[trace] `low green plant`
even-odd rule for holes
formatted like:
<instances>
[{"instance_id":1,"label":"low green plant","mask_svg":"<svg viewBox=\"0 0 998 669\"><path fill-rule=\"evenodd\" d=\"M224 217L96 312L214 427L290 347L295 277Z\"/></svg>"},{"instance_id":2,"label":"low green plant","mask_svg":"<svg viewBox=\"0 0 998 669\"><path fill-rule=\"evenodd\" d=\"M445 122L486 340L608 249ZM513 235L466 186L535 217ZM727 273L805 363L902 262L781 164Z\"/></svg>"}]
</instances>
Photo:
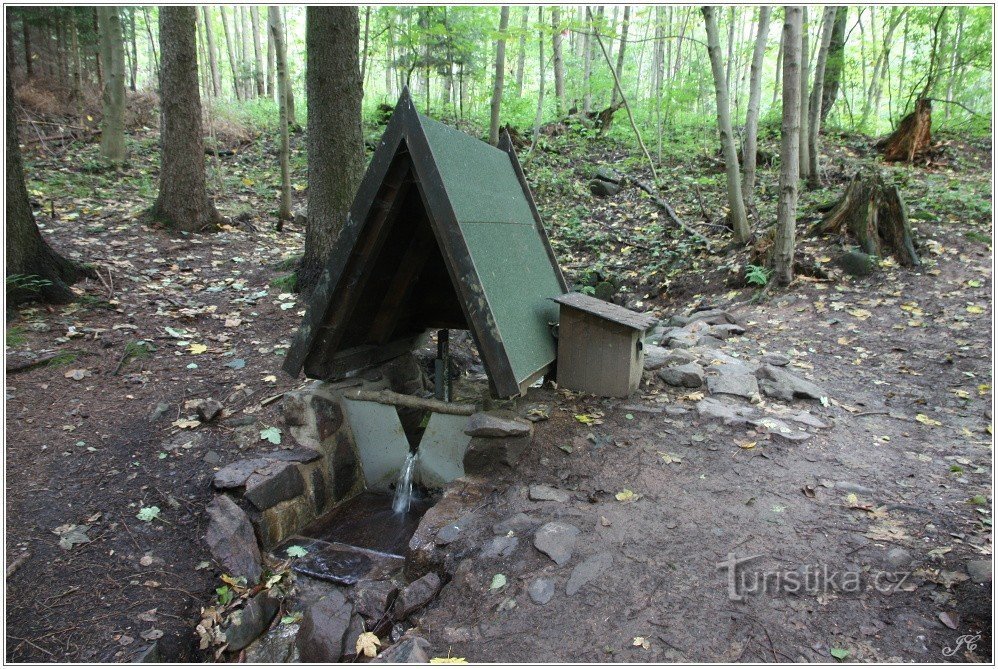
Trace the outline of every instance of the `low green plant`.
<instances>
[{"instance_id":1,"label":"low green plant","mask_svg":"<svg viewBox=\"0 0 998 669\"><path fill-rule=\"evenodd\" d=\"M74 352L68 351L59 354L51 359L46 364L46 366L56 368L66 366L76 361L78 354Z\"/></svg>"},{"instance_id":2,"label":"low green plant","mask_svg":"<svg viewBox=\"0 0 998 669\"><path fill-rule=\"evenodd\" d=\"M292 273L274 278L270 281L269 285L274 288L287 292L294 292L297 286L297 276L293 271Z\"/></svg>"},{"instance_id":3,"label":"low green plant","mask_svg":"<svg viewBox=\"0 0 998 669\"><path fill-rule=\"evenodd\" d=\"M6 275L6 285L7 291L16 290L31 292L38 292L43 288L52 285L52 282L37 275L18 274Z\"/></svg>"},{"instance_id":4,"label":"low green plant","mask_svg":"<svg viewBox=\"0 0 998 669\"><path fill-rule=\"evenodd\" d=\"M20 327L8 327L5 332L5 343L7 348L15 348L21 346L26 342L26 338L24 335L24 328Z\"/></svg>"},{"instance_id":5,"label":"low green plant","mask_svg":"<svg viewBox=\"0 0 998 669\"><path fill-rule=\"evenodd\" d=\"M747 266L746 273L746 280L749 284L763 287L767 285L772 275L772 269L761 266L751 264Z\"/></svg>"}]
</instances>

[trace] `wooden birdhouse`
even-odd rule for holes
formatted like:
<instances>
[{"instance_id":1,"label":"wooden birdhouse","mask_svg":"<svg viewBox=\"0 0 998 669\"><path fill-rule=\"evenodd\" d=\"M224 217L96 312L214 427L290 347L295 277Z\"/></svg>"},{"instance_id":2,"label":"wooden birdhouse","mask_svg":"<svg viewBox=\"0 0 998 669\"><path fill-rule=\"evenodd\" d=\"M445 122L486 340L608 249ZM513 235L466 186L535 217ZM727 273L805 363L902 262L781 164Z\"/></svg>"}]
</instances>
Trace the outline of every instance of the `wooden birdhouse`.
<instances>
[{"instance_id":1,"label":"wooden birdhouse","mask_svg":"<svg viewBox=\"0 0 998 669\"><path fill-rule=\"evenodd\" d=\"M580 293L569 293L552 299L560 304L560 317L558 331L557 380L560 387L601 396L626 397L636 391L640 382L644 363L643 339L647 330L656 322L656 318Z\"/></svg>"}]
</instances>

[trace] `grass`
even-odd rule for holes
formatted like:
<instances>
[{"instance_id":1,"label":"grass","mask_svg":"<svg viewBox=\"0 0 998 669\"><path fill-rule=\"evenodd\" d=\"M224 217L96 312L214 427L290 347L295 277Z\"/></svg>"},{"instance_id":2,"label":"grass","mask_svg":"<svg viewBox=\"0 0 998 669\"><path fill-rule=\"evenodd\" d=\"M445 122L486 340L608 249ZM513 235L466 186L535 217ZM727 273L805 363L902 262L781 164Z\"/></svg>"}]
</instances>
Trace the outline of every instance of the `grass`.
<instances>
[{"instance_id":1,"label":"grass","mask_svg":"<svg viewBox=\"0 0 998 669\"><path fill-rule=\"evenodd\" d=\"M293 271L292 273L274 278L270 281L269 285L274 288L279 289L285 292L295 292L297 285L297 276Z\"/></svg>"},{"instance_id":2,"label":"grass","mask_svg":"<svg viewBox=\"0 0 998 669\"><path fill-rule=\"evenodd\" d=\"M46 364L47 367L57 368L67 366L77 360L78 354L74 352L64 352L49 360Z\"/></svg>"},{"instance_id":3,"label":"grass","mask_svg":"<svg viewBox=\"0 0 998 669\"><path fill-rule=\"evenodd\" d=\"M27 340L24 334L24 327L8 327L5 332L5 345L9 348L16 348L25 344Z\"/></svg>"}]
</instances>

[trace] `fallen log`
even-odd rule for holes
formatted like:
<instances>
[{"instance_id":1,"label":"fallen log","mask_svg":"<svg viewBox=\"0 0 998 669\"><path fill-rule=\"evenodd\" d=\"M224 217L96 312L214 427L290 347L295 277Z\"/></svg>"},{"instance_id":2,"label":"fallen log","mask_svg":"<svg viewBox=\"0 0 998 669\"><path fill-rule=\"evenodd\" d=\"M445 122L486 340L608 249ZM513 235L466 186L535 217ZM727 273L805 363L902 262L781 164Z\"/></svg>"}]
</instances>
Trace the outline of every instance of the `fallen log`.
<instances>
[{"instance_id":1,"label":"fallen log","mask_svg":"<svg viewBox=\"0 0 998 669\"><path fill-rule=\"evenodd\" d=\"M654 189L649 185L633 177L627 176L623 179L632 183L640 189L647 193L652 201L665 212L670 221L689 234L709 247L711 241L693 229L679 218L674 209L664 200L659 197Z\"/></svg>"},{"instance_id":2,"label":"fallen log","mask_svg":"<svg viewBox=\"0 0 998 669\"><path fill-rule=\"evenodd\" d=\"M894 184L886 182L881 171L874 169L867 172L860 170L853 177L840 200L816 226L817 233L851 234L865 254L880 256L887 250L903 265L908 267L920 265L920 260L915 250L910 223L905 204L898 189Z\"/></svg>"},{"instance_id":3,"label":"fallen log","mask_svg":"<svg viewBox=\"0 0 998 669\"><path fill-rule=\"evenodd\" d=\"M403 394L387 390L374 391L360 390L346 391L343 396L350 400L373 402L393 406L452 415L469 416L475 413L477 409L474 405L446 402L439 400Z\"/></svg>"}]
</instances>

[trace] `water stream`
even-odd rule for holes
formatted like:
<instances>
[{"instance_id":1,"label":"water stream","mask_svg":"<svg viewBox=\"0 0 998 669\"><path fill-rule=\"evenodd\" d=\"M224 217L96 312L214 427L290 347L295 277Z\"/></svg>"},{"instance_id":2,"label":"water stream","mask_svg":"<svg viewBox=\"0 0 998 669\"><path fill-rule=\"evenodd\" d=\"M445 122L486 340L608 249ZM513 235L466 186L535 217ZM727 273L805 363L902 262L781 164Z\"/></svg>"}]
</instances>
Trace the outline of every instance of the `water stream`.
<instances>
[{"instance_id":1,"label":"water stream","mask_svg":"<svg viewBox=\"0 0 998 669\"><path fill-rule=\"evenodd\" d=\"M394 494L392 508L395 514L401 514L408 513L413 499L413 481L418 455L418 451L410 451L399 474Z\"/></svg>"}]
</instances>

